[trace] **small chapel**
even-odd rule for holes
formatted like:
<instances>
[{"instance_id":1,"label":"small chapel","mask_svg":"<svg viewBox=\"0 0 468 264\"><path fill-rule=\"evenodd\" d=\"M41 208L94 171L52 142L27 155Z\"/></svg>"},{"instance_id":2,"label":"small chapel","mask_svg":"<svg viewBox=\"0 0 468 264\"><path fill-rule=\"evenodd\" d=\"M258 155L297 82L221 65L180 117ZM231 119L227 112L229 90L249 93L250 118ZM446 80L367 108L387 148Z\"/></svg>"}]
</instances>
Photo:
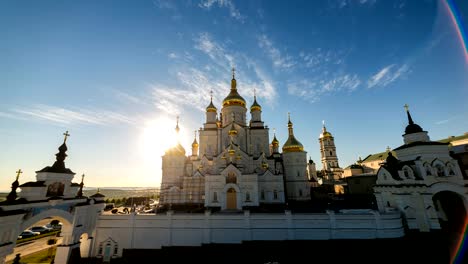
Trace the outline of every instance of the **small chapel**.
<instances>
[{"instance_id":1,"label":"small chapel","mask_svg":"<svg viewBox=\"0 0 468 264\"><path fill-rule=\"evenodd\" d=\"M180 143L166 151L162 159L162 176L160 198L160 205L172 207L179 205L198 205L207 208L217 208L221 210L238 210L265 205L284 205L289 202L297 202L310 200L310 191L311 183L308 169L307 154L303 146L294 134L293 123L288 116L288 138L280 150L280 143L274 133L271 143L269 137L269 129L262 118L262 108L255 95L250 110L250 121L247 122L247 108L245 99L239 94L233 68L230 93L223 99L221 111L213 104L212 96L206 110L206 121L198 132L198 142L196 133L192 144L191 155L187 155L186 151ZM175 133L179 132L178 119Z\"/></svg>"}]
</instances>

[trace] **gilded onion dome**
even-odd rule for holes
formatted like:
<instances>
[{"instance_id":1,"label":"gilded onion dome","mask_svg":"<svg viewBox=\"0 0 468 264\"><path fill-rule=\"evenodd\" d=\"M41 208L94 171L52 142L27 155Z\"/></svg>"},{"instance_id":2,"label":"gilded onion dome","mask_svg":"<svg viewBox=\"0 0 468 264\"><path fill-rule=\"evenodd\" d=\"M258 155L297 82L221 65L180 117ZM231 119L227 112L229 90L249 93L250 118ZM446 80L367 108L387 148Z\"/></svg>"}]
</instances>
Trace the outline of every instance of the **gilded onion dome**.
<instances>
[{"instance_id":1,"label":"gilded onion dome","mask_svg":"<svg viewBox=\"0 0 468 264\"><path fill-rule=\"evenodd\" d=\"M238 105L239 106L245 107L246 103L246 102L242 96L240 96L238 92L237 93L235 74L234 76L234 68L233 71L233 77L231 81L231 88L230 92L227 97L223 100L223 107L230 106Z\"/></svg>"},{"instance_id":2,"label":"gilded onion dome","mask_svg":"<svg viewBox=\"0 0 468 264\"><path fill-rule=\"evenodd\" d=\"M332 137L332 134L326 130L326 128L324 124L324 120L323 122L323 125L322 132L319 137L320 138L325 138Z\"/></svg>"},{"instance_id":3,"label":"gilded onion dome","mask_svg":"<svg viewBox=\"0 0 468 264\"><path fill-rule=\"evenodd\" d=\"M276 135L274 132L274 137L271 144L273 145L271 146L278 147L279 146L279 142L276 137Z\"/></svg>"},{"instance_id":4,"label":"gilded onion dome","mask_svg":"<svg viewBox=\"0 0 468 264\"><path fill-rule=\"evenodd\" d=\"M196 139L196 135L197 131L195 131L195 135L193 143L192 142L192 147L198 147L199 145Z\"/></svg>"},{"instance_id":5,"label":"gilded onion dome","mask_svg":"<svg viewBox=\"0 0 468 264\"><path fill-rule=\"evenodd\" d=\"M293 133L293 125L288 116L288 126L289 136L282 148L283 152L300 152L304 151L303 145L296 139Z\"/></svg>"},{"instance_id":6,"label":"gilded onion dome","mask_svg":"<svg viewBox=\"0 0 468 264\"><path fill-rule=\"evenodd\" d=\"M261 111L261 106L257 103L256 99L256 95L254 95L254 101L251 107L250 106L250 111L252 112L257 111Z\"/></svg>"},{"instance_id":7,"label":"gilded onion dome","mask_svg":"<svg viewBox=\"0 0 468 264\"><path fill-rule=\"evenodd\" d=\"M215 112L216 114L217 110L217 109L214 105L212 101L212 96L210 102L210 103L206 108L206 112Z\"/></svg>"}]
</instances>

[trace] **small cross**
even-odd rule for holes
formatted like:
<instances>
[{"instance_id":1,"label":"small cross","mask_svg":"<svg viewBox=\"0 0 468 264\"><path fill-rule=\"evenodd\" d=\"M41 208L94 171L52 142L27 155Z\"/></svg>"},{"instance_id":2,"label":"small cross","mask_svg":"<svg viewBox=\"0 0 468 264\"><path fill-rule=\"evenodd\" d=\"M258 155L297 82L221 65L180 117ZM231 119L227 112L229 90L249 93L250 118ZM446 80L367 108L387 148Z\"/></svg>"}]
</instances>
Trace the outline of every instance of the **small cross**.
<instances>
[{"instance_id":1,"label":"small cross","mask_svg":"<svg viewBox=\"0 0 468 264\"><path fill-rule=\"evenodd\" d=\"M276 132L276 128L273 128L274 135Z\"/></svg>"},{"instance_id":2,"label":"small cross","mask_svg":"<svg viewBox=\"0 0 468 264\"><path fill-rule=\"evenodd\" d=\"M325 125L325 120L322 120L322 123L324 127Z\"/></svg>"},{"instance_id":3,"label":"small cross","mask_svg":"<svg viewBox=\"0 0 468 264\"><path fill-rule=\"evenodd\" d=\"M195 138L196 140L197 134L197 130L194 131Z\"/></svg>"},{"instance_id":4,"label":"small cross","mask_svg":"<svg viewBox=\"0 0 468 264\"><path fill-rule=\"evenodd\" d=\"M254 97L256 97L256 88L254 88Z\"/></svg>"},{"instance_id":5,"label":"small cross","mask_svg":"<svg viewBox=\"0 0 468 264\"><path fill-rule=\"evenodd\" d=\"M212 101L213 98L213 90L210 90L210 95Z\"/></svg>"},{"instance_id":6,"label":"small cross","mask_svg":"<svg viewBox=\"0 0 468 264\"><path fill-rule=\"evenodd\" d=\"M64 143L66 143L67 137L71 136L70 135L67 130L64 134L63 132L64 138Z\"/></svg>"},{"instance_id":7,"label":"small cross","mask_svg":"<svg viewBox=\"0 0 468 264\"><path fill-rule=\"evenodd\" d=\"M288 112L288 121L290 121L290 112Z\"/></svg>"},{"instance_id":8,"label":"small cross","mask_svg":"<svg viewBox=\"0 0 468 264\"><path fill-rule=\"evenodd\" d=\"M232 70L232 74L234 80L235 78L235 69L233 66Z\"/></svg>"},{"instance_id":9,"label":"small cross","mask_svg":"<svg viewBox=\"0 0 468 264\"><path fill-rule=\"evenodd\" d=\"M407 113L409 111L409 107L408 104L405 104L404 107Z\"/></svg>"},{"instance_id":10,"label":"small cross","mask_svg":"<svg viewBox=\"0 0 468 264\"><path fill-rule=\"evenodd\" d=\"M85 175L86 174L82 174L82 178L81 182L83 183Z\"/></svg>"},{"instance_id":11,"label":"small cross","mask_svg":"<svg viewBox=\"0 0 468 264\"><path fill-rule=\"evenodd\" d=\"M23 173L23 172L20 168L19 170L15 172L17 173L16 180L18 180L21 173Z\"/></svg>"}]
</instances>

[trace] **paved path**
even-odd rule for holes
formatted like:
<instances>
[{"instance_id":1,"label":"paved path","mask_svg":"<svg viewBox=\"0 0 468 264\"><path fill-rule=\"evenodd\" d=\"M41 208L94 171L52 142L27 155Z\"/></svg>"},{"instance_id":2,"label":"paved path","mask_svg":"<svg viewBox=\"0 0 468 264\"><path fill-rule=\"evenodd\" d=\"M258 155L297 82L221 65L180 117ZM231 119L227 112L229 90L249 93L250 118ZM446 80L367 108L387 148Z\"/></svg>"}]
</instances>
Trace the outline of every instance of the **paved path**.
<instances>
[{"instance_id":1,"label":"paved path","mask_svg":"<svg viewBox=\"0 0 468 264\"><path fill-rule=\"evenodd\" d=\"M20 253L22 258L23 256L29 255L38 251L52 247L61 244L63 238L59 237L57 238L57 243L53 245L47 245L47 240L51 238L55 238L55 236L47 236L49 237L44 237L36 240L24 243L16 246L14 250L14 253L11 254L6 257L6 261L9 261L14 259L16 255L16 254Z\"/></svg>"}]
</instances>

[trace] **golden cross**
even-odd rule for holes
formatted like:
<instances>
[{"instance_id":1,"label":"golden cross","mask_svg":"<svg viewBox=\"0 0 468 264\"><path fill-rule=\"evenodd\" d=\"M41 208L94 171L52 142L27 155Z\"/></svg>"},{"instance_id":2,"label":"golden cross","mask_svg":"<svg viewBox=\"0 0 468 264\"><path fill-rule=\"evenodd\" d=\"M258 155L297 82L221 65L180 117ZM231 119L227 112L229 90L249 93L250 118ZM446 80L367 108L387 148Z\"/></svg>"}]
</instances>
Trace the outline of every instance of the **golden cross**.
<instances>
[{"instance_id":1,"label":"golden cross","mask_svg":"<svg viewBox=\"0 0 468 264\"><path fill-rule=\"evenodd\" d=\"M325 125L325 120L322 120L322 123L324 127Z\"/></svg>"},{"instance_id":2,"label":"golden cross","mask_svg":"<svg viewBox=\"0 0 468 264\"><path fill-rule=\"evenodd\" d=\"M276 132L276 128L273 128L274 135Z\"/></svg>"},{"instance_id":3,"label":"golden cross","mask_svg":"<svg viewBox=\"0 0 468 264\"><path fill-rule=\"evenodd\" d=\"M407 113L409 111L409 107L408 104L405 104L404 107Z\"/></svg>"},{"instance_id":4,"label":"golden cross","mask_svg":"<svg viewBox=\"0 0 468 264\"><path fill-rule=\"evenodd\" d=\"M71 136L70 135L67 130L64 134L63 132L64 138L64 143L66 143L67 137Z\"/></svg>"},{"instance_id":5,"label":"golden cross","mask_svg":"<svg viewBox=\"0 0 468 264\"><path fill-rule=\"evenodd\" d=\"M194 131L195 138L196 140L197 134L197 130Z\"/></svg>"},{"instance_id":6,"label":"golden cross","mask_svg":"<svg viewBox=\"0 0 468 264\"><path fill-rule=\"evenodd\" d=\"M235 78L235 69L233 66L232 70L232 74L234 80Z\"/></svg>"},{"instance_id":7,"label":"golden cross","mask_svg":"<svg viewBox=\"0 0 468 264\"><path fill-rule=\"evenodd\" d=\"M210 90L210 95L212 101L213 98L213 90Z\"/></svg>"},{"instance_id":8,"label":"golden cross","mask_svg":"<svg viewBox=\"0 0 468 264\"><path fill-rule=\"evenodd\" d=\"M21 173L23 173L23 172L20 168L19 170L15 172L17 173L16 180L18 180Z\"/></svg>"},{"instance_id":9,"label":"golden cross","mask_svg":"<svg viewBox=\"0 0 468 264\"><path fill-rule=\"evenodd\" d=\"M254 97L256 97L256 89L254 87Z\"/></svg>"},{"instance_id":10,"label":"golden cross","mask_svg":"<svg viewBox=\"0 0 468 264\"><path fill-rule=\"evenodd\" d=\"M81 182L85 181L84 180L85 174L82 174L82 178Z\"/></svg>"},{"instance_id":11,"label":"golden cross","mask_svg":"<svg viewBox=\"0 0 468 264\"><path fill-rule=\"evenodd\" d=\"M290 121L290 112L288 112L288 121Z\"/></svg>"}]
</instances>

